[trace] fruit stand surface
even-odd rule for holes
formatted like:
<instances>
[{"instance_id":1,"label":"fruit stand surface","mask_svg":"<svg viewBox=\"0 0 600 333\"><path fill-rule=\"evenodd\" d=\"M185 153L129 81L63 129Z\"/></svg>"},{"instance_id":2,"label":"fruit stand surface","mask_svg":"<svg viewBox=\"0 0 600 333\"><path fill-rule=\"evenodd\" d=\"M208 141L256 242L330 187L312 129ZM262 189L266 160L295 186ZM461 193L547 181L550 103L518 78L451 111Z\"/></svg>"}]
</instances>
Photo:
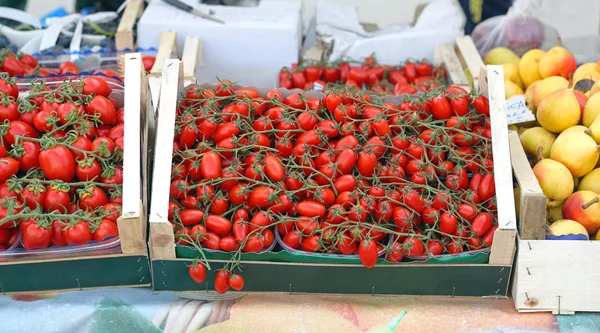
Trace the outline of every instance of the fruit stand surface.
<instances>
[{"instance_id":1,"label":"fruit stand surface","mask_svg":"<svg viewBox=\"0 0 600 333\"><path fill-rule=\"evenodd\" d=\"M248 295L236 300L208 302L183 300L170 293L156 293L148 289L132 289L93 290L48 294L0 296L0 332L87 332L94 333L131 332L185 332L187 328L201 332L369 332L470 332L508 333L541 332L563 332L592 333L600 332L600 315L584 314L557 317L547 313L523 314L517 313L511 300L507 299L406 297L257 294ZM389 328L398 322L394 331Z\"/></svg>"}]
</instances>

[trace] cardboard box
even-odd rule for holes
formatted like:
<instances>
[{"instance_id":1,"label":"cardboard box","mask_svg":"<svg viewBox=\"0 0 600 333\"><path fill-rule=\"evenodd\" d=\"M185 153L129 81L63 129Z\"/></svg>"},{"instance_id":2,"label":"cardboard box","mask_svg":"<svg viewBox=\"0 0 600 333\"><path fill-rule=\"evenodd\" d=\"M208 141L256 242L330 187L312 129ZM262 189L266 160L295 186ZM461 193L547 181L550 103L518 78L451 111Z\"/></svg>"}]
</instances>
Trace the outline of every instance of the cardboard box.
<instances>
[{"instance_id":1,"label":"cardboard box","mask_svg":"<svg viewBox=\"0 0 600 333\"><path fill-rule=\"evenodd\" d=\"M258 7L237 7L202 5L193 0L183 0L188 4L205 13L214 12L214 16L226 22L221 24L198 17L173 7L162 1L156 0L149 4L138 24L138 45L143 48L159 46L161 32L169 30L176 32L179 49L183 48L184 39L188 36L198 36L203 42L203 64L195 71L198 82L217 83L217 78L236 81L243 85L266 86L273 86L275 78L281 67L298 62L302 37L301 1L261 1Z\"/></svg>"}]
</instances>

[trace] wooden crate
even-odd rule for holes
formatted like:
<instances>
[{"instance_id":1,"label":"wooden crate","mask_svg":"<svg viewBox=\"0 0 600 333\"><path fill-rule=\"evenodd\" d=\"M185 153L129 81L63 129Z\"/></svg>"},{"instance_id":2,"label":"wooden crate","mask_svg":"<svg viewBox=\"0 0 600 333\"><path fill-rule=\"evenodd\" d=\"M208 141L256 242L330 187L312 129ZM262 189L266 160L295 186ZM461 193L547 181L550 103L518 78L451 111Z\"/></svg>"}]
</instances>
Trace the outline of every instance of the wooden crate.
<instances>
[{"instance_id":1,"label":"wooden crate","mask_svg":"<svg viewBox=\"0 0 600 333\"><path fill-rule=\"evenodd\" d=\"M144 8L144 0L130 0L123 12L123 15L115 33L115 46L118 51L122 51L127 50L131 51L135 50L136 44L134 38L134 32L136 20L143 14Z\"/></svg>"},{"instance_id":2,"label":"wooden crate","mask_svg":"<svg viewBox=\"0 0 600 333\"><path fill-rule=\"evenodd\" d=\"M415 295L506 297L514 258L516 230L515 210L512 192L512 171L507 159L498 158L494 161L499 224L487 264L435 264L418 262L378 265L371 269L366 269L360 264L338 264L264 261L259 258L264 254L250 254L242 259L245 281L244 292L270 292ZM171 165L176 107L183 85L183 66L180 60L167 60L163 68L155 157L152 192L149 239L154 289L158 291L199 291L212 294L214 273L225 264L226 258L209 259L212 268L203 284L192 282L186 267L192 263L191 259L177 258L173 229L167 218ZM480 86L483 93L489 96L493 128L492 135L494 156L508 156L509 152L502 66L489 66L482 69ZM291 94L286 90L281 90L285 94Z\"/></svg>"},{"instance_id":3,"label":"wooden crate","mask_svg":"<svg viewBox=\"0 0 600 333\"><path fill-rule=\"evenodd\" d=\"M16 256L13 260L0 262L0 292L5 293L57 290L73 290L103 287L138 286L150 286L151 280L146 242L147 226L146 222L148 185L146 180L148 176L147 156L149 141L148 143L147 109L150 104L146 77L140 53L125 54L125 79L124 98L125 120L124 157L123 166L124 174L122 216L117 221L120 238L120 248L117 253L77 255L45 258L26 256Z\"/></svg>"},{"instance_id":4,"label":"wooden crate","mask_svg":"<svg viewBox=\"0 0 600 333\"><path fill-rule=\"evenodd\" d=\"M600 292L597 288L600 283L600 275L596 274L595 263L596 255L600 256L600 242L595 241L545 240L546 212L546 199L533 173L516 132L510 132L511 158L514 172L520 187L520 221L519 236L517 240L518 252L516 257L512 291L512 296L517 310L521 312L533 312L550 311L555 314L572 314L579 311L594 312L600 311Z\"/></svg>"}]
</instances>

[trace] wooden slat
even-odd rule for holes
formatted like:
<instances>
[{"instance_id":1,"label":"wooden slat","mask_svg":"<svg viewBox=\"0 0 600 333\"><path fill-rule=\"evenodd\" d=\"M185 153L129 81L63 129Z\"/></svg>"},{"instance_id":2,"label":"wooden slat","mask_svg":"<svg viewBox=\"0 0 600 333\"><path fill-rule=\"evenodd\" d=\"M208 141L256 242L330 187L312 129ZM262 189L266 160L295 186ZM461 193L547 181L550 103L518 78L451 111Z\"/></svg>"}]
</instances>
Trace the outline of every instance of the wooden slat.
<instances>
[{"instance_id":1,"label":"wooden slat","mask_svg":"<svg viewBox=\"0 0 600 333\"><path fill-rule=\"evenodd\" d=\"M545 239L546 212L546 199L538 182L530 166L526 155L523 149L517 133L513 131L509 135L510 145L511 161L515 176L517 179L521 191L520 206L520 226L520 237L525 240L541 240Z\"/></svg>"},{"instance_id":2,"label":"wooden slat","mask_svg":"<svg viewBox=\"0 0 600 333\"><path fill-rule=\"evenodd\" d=\"M198 37L191 36L187 36L185 39L182 57L184 76L184 86L187 86L189 84L196 83L195 73L196 71L196 67L201 65L202 61L202 40Z\"/></svg>"},{"instance_id":3,"label":"wooden slat","mask_svg":"<svg viewBox=\"0 0 600 333\"><path fill-rule=\"evenodd\" d=\"M165 31L160 33L160 40L155 62L150 72L150 73L155 74L162 74L164 61L168 59L173 59L178 57L178 51L176 37L176 33L173 31Z\"/></svg>"},{"instance_id":4,"label":"wooden slat","mask_svg":"<svg viewBox=\"0 0 600 333\"><path fill-rule=\"evenodd\" d=\"M512 170L509 159L510 153L508 135L505 97L504 92L504 75L502 66L493 66L491 65L487 67L487 83L486 80L486 69L482 70L480 74L480 87L487 85L487 89L490 108L490 115L492 126L492 141L494 161L494 169L499 228L502 229L516 229L515 209L512 182Z\"/></svg>"},{"instance_id":5,"label":"wooden slat","mask_svg":"<svg viewBox=\"0 0 600 333\"><path fill-rule=\"evenodd\" d=\"M181 60L169 59L164 63L160 93L159 117L155 147L155 152L150 217L150 241L151 255L155 258L161 258L166 259L175 258L175 250L173 229L168 220L168 210L170 179L173 149L173 139L175 131L175 121L178 96L183 84L183 68Z\"/></svg>"},{"instance_id":6,"label":"wooden slat","mask_svg":"<svg viewBox=\"0 0 600 333\"><path fill-rule=\"evenodd\" d=\"M155 115L159 104L161 81L161 77L163 69L163 62L167 59L174 59L178 57L178 53L176 37L176 33L172 31L166 31L161 33L160 38L160 42L156 57L155 62L150 72L150 75L148 79L153 105L155 109Z\"/></svg>"},{"instance_id":7,"label":"wooden slat","mask_svg":"<svg viewBox=\"0 0 600 333\"><path fill-rule=\"evenodd\" d=\"M492 147L494 159L494 171L498 217L498 228L495 234L490 257L490 264L510 264L514 261L516 229L516 216L514 203L512 170L509 158L510 156L506 112L506 106L504 96L504 78L502 66L489 66L481 69L479 86L481 91L488 95L492 128Z\"/></svg>"},{"instance_id":8,"label":"wooden slat","mask_svg":"<svg viewBox=\"0 0 600 333\"><path fill-rule=\"evenodd\" d=\"M135 42L133 36L133 32L136 20L142 15L144 7L144 0L130 0L125 9L121 20L115 34L115 41L117 50L121 51L126 49L133 50L135 49Z\"/></svg>"},{"instance_id":9,"label":"wooden slat","mask_svg":"<svg viewBox=\"0 0 600 333\"><path fill-rule=\"evenodd\" d=\"M146 220L142 194L144 190L145 179L142 170L142 145L145 140L141 128L147 105L142 100L147 93L147 86L145 80L145 72L142 61L141 53L132 53L124 55L124 82L125 86L124 93L125 126L124 131L125 136L123 166L124 173L122 215L118 220L119 233L121 241L121 247L124 254L146 254L146 237L145 228Z\"/></svg>"},{"instance_id":10,"label":"wooden slat","mask_svg":"<svg viewBox=\"0 0 600 333\"><path fill-rule=\"evenodd\" d=\"M453 85L456 85L468 90L470 89L470 85L468 80L466 76L462 65L457 55L453 46L449 44L440 44L435 47L434 53L434 61L436 65L444 65L448 73L450 81Z\"/></svg>"},{"instance_id":11,"label":"wooden slat","mask_svg":"<svg viewBox=\"0 0 600 333\"><path fill-rule=\"evenodd\" d=\"M456 37L456 47L457 53L459 57L467 68L468 68L473 80L473 89L477 90L479 82L480 76L480 69L485 65L475 46L471 37L469 36Z\"/></svg>"}]
</instances>

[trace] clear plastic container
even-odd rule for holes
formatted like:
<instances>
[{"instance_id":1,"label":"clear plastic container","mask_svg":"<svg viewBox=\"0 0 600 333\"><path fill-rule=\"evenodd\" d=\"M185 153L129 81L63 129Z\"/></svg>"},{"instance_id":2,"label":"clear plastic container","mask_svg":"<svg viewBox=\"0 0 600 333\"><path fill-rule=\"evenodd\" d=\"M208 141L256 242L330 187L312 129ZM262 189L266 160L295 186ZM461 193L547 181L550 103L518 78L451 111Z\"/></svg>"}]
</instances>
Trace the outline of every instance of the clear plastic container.
<instances>
[{"instance_id":1,"label":"clear plastic container","mask_svg":"<svg viewBox=\"0 0 600 333\"><path fill-rule=\"evenodd\" d=\"M53 246L46 248L34 249L28 250L22 247L22 236L19 232L19 239L17 243L7 251L0 251L0 261L7 259L29 259L56 258L70 256L85 256L113 254L121 253L120 242L120 238L117 236L108 238L102 241L92 241L85 244L73 245L68 245L63 247L57 246Z\"/></svg>"},{"instance_id":2,"label":"clear plastic container","mask_svg":"<svg viewBox=\"0 0 600 333\"><path fill-rule=\"evenodd\" d=\"M18 246L21 244L22 240L22 234L19 228L18 230L18 234L17 239L8 249L4 250L0 250L0 262L9 261L13 259L18 250Z\"/></svg>"},{"instance_id":3,"label":"clear plastic container","mask_svg":"<svg viewBox=\"0 0 600 333\"><path fill-rule=\"evenodd\" d=\"M404 258L408 259L412 261L425 261L429 259L439 259L441 260L447 258L455 258L461 256L469 255L473 255L479 253L488 253L491 251L491 247L490 247L480 249L468 251L455 254L446 254L431 256L426 255L420 256L412 256L404 255L403 259ZM388 246L390 246L394 243L394 238L390 237L389 241Z\"/></svg>"},{"instance_id":4,"label":"clear plastic container","mask_svg":"<svg viewBox=\"0 0 600 333\"><path fill-rule=\"evenodd\" d=\"M275 235L276 242L281 245L283 249L293 254L299 254L305 256L314 257L318 257L336 259L342 259L347 258L360 259L358 255L351 255L337 254L325 253L309 252L296 249L292 248L283 242L283 241L278 231ZM378 252L378 257L380 257L385 253L385 249Z\"/></svg>"},{"instance_id":5,"label":"clear plastic container","mask_svg":"<svg viewBox=\"0 0 600 333\"><path fill-rule=\"evenodd\" d=\"M58 69L63 62L68 61L74 62L78 67L81 72L89 72L91 73L99 69L116 69L118 65L120 55L125 53L113 51L101 50L99 51L87 51L72 53L67 52L36 54L33 54L41 68ZM130 52L140 52L144 56L155 56L158 50L154 48L146 49L139 48Z\"/></svg>"},{"instance_id":6,"label":"clear plastic container","mask_svg":"<svg viewBox=\"0 0 600 333\"><path fill-rule=\"evenodd\" d=\"M102 241L92 241L85 244L63 246L65 247L52 246L48 248L28 250L17 246L22 244L22 234L15 247L5 251L0 251L0 261L4 261L16 259L24 259L59 258L73 256L87 256L117 253L121 253L120 242L120 238L117 236L106 239ZM69 75L51 76L43 78L32 77L20 78L17 83L21 96L28 95L29 83L34 80L43 80L50 89L57 85L62 83L66 80L84 79L91 76L101 77L107 82L112 89L110 97L114 98L118 101L120 106L123 106L124 98L124 83L118 78L105 76L100 74L96 75L73 75Z\"/></svg>"},{"instance_id":7,"label":"clear plastic container","mask_svg":"<svg viewBox=\"0 0 600 333\"><path fill-rule=\"evenodd\" d=\"M275 240L269 247L258 252L254 252L259 254L262 253L269 252L273 250L277 242ZM219 250L214 250L206 248L202 248L203 250L204 251L212 253L231 253ZM196 248L192 246L186 245L182 245L176 244L177 247L184 247L196 251ZM276 234L279 232L274 231L274 234Z\"/></svg>"}]
</instances>

